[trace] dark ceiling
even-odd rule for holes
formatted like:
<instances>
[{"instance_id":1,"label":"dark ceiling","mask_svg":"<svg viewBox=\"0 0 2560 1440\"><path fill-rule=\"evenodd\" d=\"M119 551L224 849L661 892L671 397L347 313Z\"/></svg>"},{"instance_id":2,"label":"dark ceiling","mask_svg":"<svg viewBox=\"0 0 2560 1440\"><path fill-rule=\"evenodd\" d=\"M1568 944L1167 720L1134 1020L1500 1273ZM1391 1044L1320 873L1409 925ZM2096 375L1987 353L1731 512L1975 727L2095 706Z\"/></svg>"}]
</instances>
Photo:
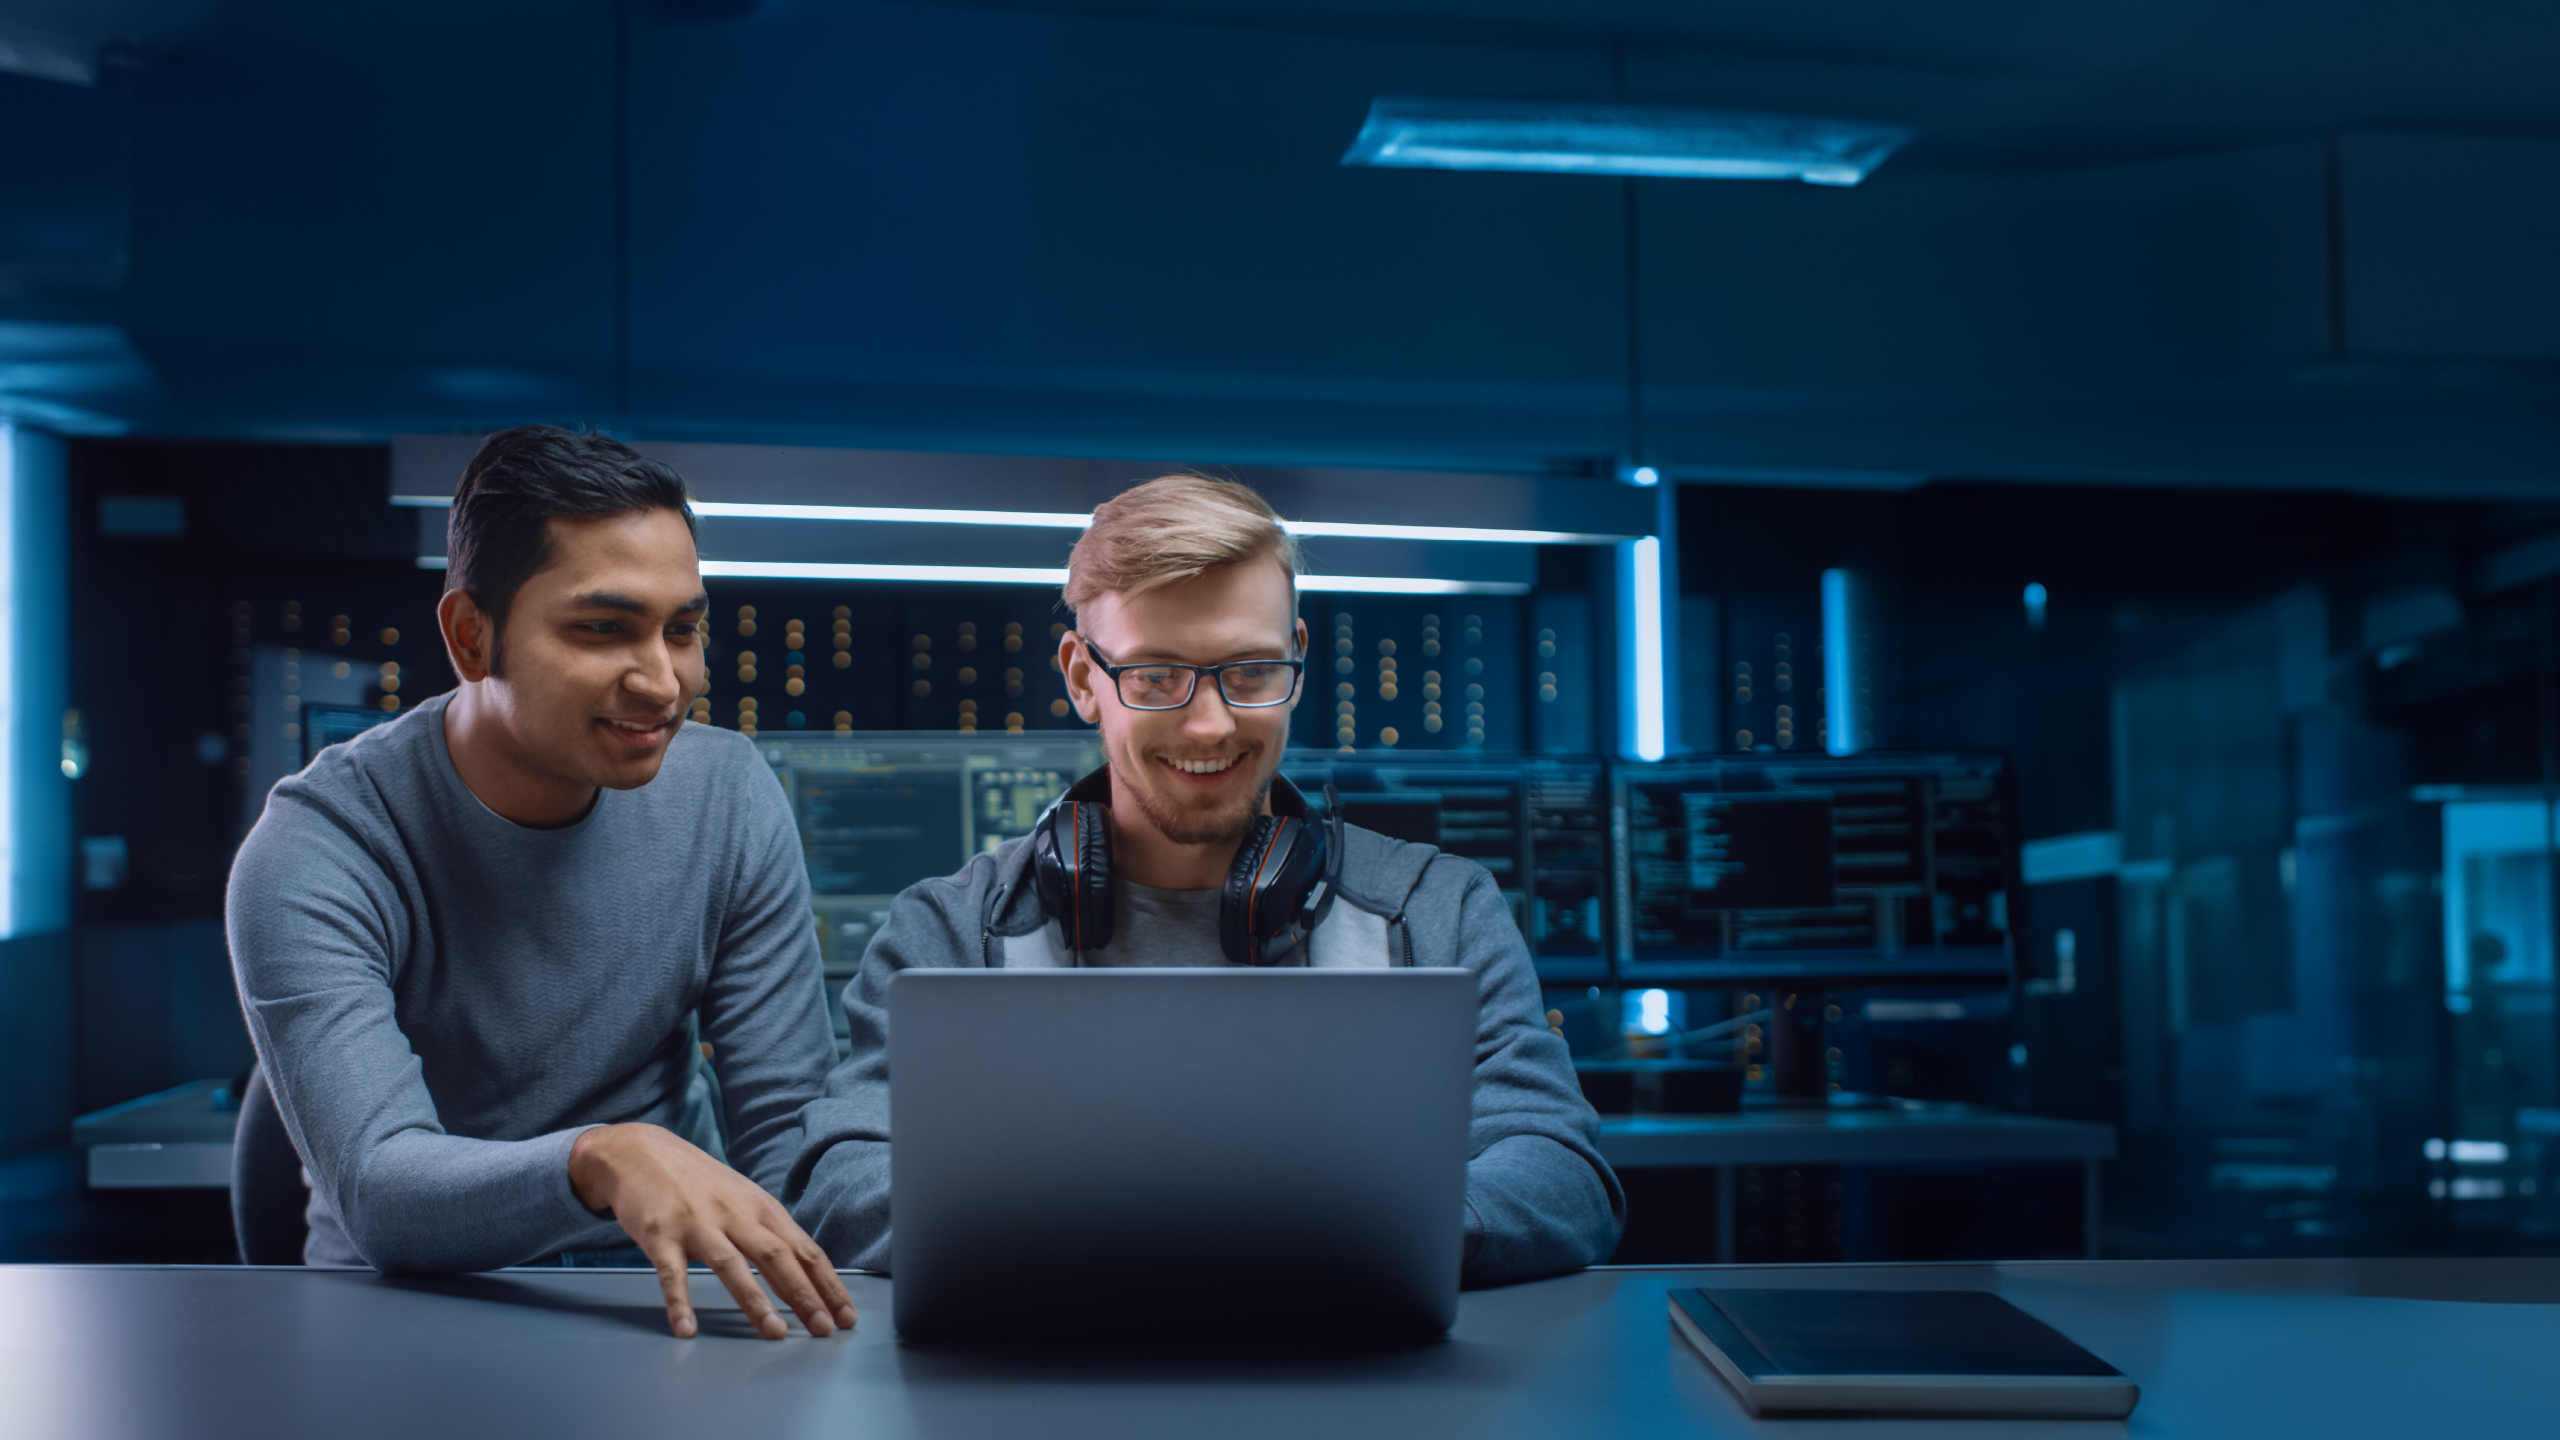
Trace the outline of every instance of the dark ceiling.
<instances>
[{"instance_id":1,"label":"dark ceiling","mask_svg":"<svg viewBox=\"0 0 2560 1440\"><path fill-rule=\"evenodd\" d=\"M2445 494L2560 494L2560 39L2560 5L2460 3L1670 3L1666 0L1019 0L926 4L801 0L462 0L370 7L316 0L0 0L0 129L44 139L0 153L0 413L72 430L347 440L557 418L644 437L1199 460L1601 472L1640 459L1687 479L1898 485L1929 477L2233 484ZM1860 188L1344 169L1337 160L1376 95L1601 100L1772 110L1904 122L1920 138Z\"/></svg>"},{"instance_id":2,"label":"dark ceiling","mask_svg":"<svg viewBox=\"0 0 2560 1440\"><path fill-rule=\"evenodd\" d=\"M1962 0L1843 0L1783 5L1727 0L974 0L982 8L1434 41L1588 48L1623 56L1625 99L1894 120L1922 132L1908 163L2074 165L2250 146L2359 129L2560 136L2560 6L2517 0L2449 0L2440 4L2362 4L2325 0Z\"/></svg>"}]
</instances>

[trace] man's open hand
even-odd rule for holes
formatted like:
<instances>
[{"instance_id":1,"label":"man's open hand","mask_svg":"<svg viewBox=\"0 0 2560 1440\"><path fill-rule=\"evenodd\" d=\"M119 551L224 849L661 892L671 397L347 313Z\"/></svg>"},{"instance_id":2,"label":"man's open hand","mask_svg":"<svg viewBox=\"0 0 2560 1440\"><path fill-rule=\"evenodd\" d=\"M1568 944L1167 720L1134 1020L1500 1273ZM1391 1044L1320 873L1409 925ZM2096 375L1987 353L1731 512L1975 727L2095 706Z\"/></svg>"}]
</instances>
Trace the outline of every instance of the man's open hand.
<instances>
[{"instance_id":1,"label":"man's open hand","mask_svg":"<svg viewBox=\"0 0 2560 1440\"><path fill-rule=\"evenodd\" d=\"M592 1210L609 1211L650 1259L660 1279L671 1330L680 1339L697 1334L686 1269L695 1261L711 1267L764 1338L782 1339L788 1327L749 1268L752 1263L813 1335L826 1336L857 1323L850 1296L825 1255L772 1196L750 1180L666 1129L649 1124L617 1124L586 1130L574 1143L568 1167L574 1192Z\"/></svg>"}]
</instances>

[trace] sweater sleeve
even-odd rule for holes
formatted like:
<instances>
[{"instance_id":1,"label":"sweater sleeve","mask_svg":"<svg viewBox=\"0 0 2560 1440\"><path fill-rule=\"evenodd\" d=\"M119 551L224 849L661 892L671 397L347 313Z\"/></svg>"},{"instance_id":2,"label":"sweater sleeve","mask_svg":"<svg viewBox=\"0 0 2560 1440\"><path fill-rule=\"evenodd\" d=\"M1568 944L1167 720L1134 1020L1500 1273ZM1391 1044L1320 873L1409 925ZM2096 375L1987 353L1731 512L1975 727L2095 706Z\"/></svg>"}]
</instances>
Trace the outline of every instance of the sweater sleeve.
<instances>
[{"instance_id":1,"label":"sweater sleeve","mask_svg":"<svg viewBox=\"0 0 2560 1440\"><path fill-rule=\"evenodd\" d=\"M1467 873L1459 907L1459 951L1463 964L1479 976L1479 1015L1466 1198L1464 1284L1478 1288L1552 1275L1608 1260L1626 1222L1624 1190L1595 1148L1599 1119L1579 1092L1566 1044L1541 1021L1540 996L1527 948L1490 874L1470 863L1440 856L1431 863L1436 870L1462 866Z\"/></svg>"},{"instance_id":2,"label":"sweater sleeve","mask_svg":"<svg viewBox=\"0 0 2560 1440\"><path fill-rule=\"evenodd\" d=\"M245 1015L273 1096L315 1186L324 1189L360 1256L382 1270L469 1270L501 1267L560 1250L626 1243L619 1226L582 1206L568 1181L568 1154L581 1126L512 1142L474 1139L446 1134L424 1079L422 1065L398 1023L391 981L397 948L408 943L404 905L389 873L343 818L313 801L303 784L290 779L276 791L233 866L226 907L229 944Z\"/></svg>"},{"instance_id":3,"label":"sweater sleeve","mask_svg":"<svg viewBox=\"0 0 2560 1440\"><path fill-rule=\"evenodd\" d=\"M801 1109L821 1093L835 1057L810 893L799 836L783 790L760 760L749 759L736 864L715 952L700 1004L701 1030L721 1089L729 1164L779 1198L801 1147Z\"/></svg>"},{"instance_id":4,"label":"sweater sleeve","mask_svg":"<svg viewBox=\"0 0 2560 1440\"><path fill-rule=\"evenodd\" d=\"M979 963L978 941L960 917L974 914L965 885L944 879L920 882L896 898L888 920L867 946L859 971L842 992L852 1050L829 1074L823 1095L803 1111L804 1146L782 1194L798 1222L839 1266L886 1272L890 1266L890 1093L888 1063L888 993L892 977L902 969L951 967ZM962 873L963 880L980 869L981 861Z\"/></svg>"}]
</instances>

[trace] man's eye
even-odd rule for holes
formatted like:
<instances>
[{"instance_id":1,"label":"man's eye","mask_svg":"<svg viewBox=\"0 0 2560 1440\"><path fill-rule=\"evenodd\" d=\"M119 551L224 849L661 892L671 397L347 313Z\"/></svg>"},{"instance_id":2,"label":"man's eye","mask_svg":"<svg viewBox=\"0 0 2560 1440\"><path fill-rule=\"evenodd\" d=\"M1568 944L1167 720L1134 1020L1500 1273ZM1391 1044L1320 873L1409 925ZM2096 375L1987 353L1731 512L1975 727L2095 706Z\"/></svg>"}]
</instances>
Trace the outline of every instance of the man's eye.
<instances>
[{"instance_id":1,"label":"man's eye","mask_svg":"<svg viewBox=\"0 0 2560 1440\"><path fill-rule=\"evenodd\" d=\"M586 623L581 628L591 633L603 635L620 634L621 627L618 622L606 621Z\"/></svg>"}]
</instances>

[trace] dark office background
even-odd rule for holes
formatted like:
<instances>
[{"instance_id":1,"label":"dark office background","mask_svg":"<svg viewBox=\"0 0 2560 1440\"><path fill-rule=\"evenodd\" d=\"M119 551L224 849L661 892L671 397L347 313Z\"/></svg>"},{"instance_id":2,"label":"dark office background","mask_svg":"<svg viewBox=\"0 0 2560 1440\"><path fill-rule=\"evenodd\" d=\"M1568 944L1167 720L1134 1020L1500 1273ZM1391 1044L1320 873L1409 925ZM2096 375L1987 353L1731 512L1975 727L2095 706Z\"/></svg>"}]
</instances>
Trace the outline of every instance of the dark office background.
<instances>
[{"instance_id":1,"label":"dark office background","mask_svg":"<svg viewBox=\"0 0 2560 1440\"><path fill-rule=\"evenodd\" d=\"M2116 1124L2104 1246L2118 1255L2540 1251L2560 1248L2560 1071L2548 854L2445 855L2449 807L2541 802L2560 779L2559 639L2560 295L2560 10L2529 4L2242 3L1755 6L1663 0L1067 0L934 4L729 0L347 6L141 0L63 8L0 0L0 415L65 443L67 688L86 768L68 787L65 923L0 941L0 1257L226 1259L218 1195L85 1192L67 1138L71 1116L248 1064L220 932L224 872L273 762L251 742L263 666L291 665L313 700L379 711L447 689L413 512L390 505L390 438L552 420L644 439L1531 475L1602 488L1646 464L1676 488L1678 747L1711 754L1768 742L1775 647L1820 635L1822 571L1855 570L1874 595L1876 746L2005 751L2015 763L2021 837L2111 836L2107 866L2018 891L2019 984L1949 1020L1847 1024L1844 1061L1858 1086ZM1897 121L1918 138L1857 188L1344 168L1337 162L1373 96L1401 94L1706 106ZM734 655L739 606L825 629L844 606L855 659L762 710L766 728L1055 727L1054 595L1027 587L719 581L713 638ZM1606 553L1550 547L1531 596L1476 598L1495 659L1484 748L1606 750L1614 730ZM2068 1251L2072 1175L1814 1174L1845 1247L1917 1256ZM1309 625L1420 626L1424 600L1309 596ZM1562 693L1539 698L1535 645L1566 614ZM2479 910L2447 955L2451 891L2526 898ZM964 687L958 645L1026 640ZM1642 1217L1637 1243L1677 1252L1695 1234ZM1657 1216L1693 1202L1676 1177L1647 1180ZM954 677L914 690L921 635Z\"/></svg>"}]
</instances>

